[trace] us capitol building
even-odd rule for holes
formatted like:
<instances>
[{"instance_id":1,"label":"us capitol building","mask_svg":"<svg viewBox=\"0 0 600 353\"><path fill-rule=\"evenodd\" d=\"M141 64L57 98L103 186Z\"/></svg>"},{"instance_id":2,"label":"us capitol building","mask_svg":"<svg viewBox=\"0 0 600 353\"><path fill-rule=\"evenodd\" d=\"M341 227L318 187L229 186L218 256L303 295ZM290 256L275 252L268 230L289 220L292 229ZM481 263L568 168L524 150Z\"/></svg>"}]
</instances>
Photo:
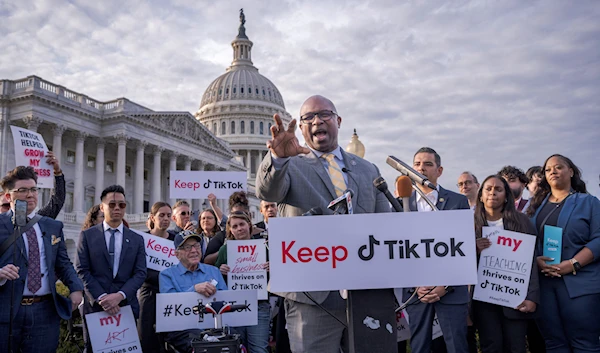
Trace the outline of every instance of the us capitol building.
<instances>
[{"instance_id":1,"label":"us capitol building","mask_svg":"<svg viewBox=\"0 0 600 353\"><path fill-rule=\"evenodd\" d=\"M165 200L173 204L177 201L169 197L169 170L204 171L246 171L248 175L248 193L255 222L262 216L258 211L259 200L254 196L255 173L267 150L265 142L269 140L273 114L278 113L286 125L292 117L285 109L283 98L275 85L254 67L251 58L252 43L245 33L245 19L242 11L238 35L231 44L233 49L233 60L226 72L211 83L202 96L199 110L194 114L178 111L156 111L124 98L102 102L83 94L33 75L22 79L0 81L0 173L4 175L15 166L14 148L10 124L41 133L49 148L57 153L66 181L66 200L58 220L63 221L69 255L74 259L76 244L87 210L98 202L101 191L108 185L119 184L125 187L128 206L126 218L131 227L144 230L149 208L156 201ZM209 207L205 199L189 200L194 211ZM45 189L39 193L39 206L45 205L50 197L50 189ZM218 205L227 211L227 200L219 200Z\"/></svg>"}]
</instances>

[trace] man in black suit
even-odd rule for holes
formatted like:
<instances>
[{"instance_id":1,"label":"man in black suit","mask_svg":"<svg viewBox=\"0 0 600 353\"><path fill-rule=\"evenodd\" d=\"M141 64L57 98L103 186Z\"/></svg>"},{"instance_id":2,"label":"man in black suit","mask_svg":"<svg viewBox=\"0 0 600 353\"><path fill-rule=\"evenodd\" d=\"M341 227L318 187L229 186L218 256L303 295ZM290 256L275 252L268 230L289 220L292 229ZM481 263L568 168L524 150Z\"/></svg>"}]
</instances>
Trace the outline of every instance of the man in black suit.
<instances>
[{"instance_id":1,"label":"man in black suit","mask_svg":"<svg viewBox=\"0 0 600 353\"><path fill-rule=\"evenodd\" d=\"M104 311L111 315L117 314L122 306L130 305L136 320L139 313L139 306L136 293L145 280L147 271L143 238L123 225L123 220L127 204L123 187L116 185L112 185L102 191L100 207L105 217L103 223L83 231L80 235L78 245L78 258L76 264L77 271L85 286L85 293L83 307L83 314ZM87 352L92 352L88 332L85 335Z\"/></svg>"},{"instance_id":2,"label":"man in black suit","mask_svg":"<svg viewBox=\"0 0 600 353\"><path fill-rule=\"evenodd\" d=\"M469 295L467 286L459 286L449 287L441 285L433 287L420 287L416 289L416 294L414 288L403 290L403 302L409 300L415 305L409 305L407 309L411 334L411 343L412 352L419 353L428 353L433 349L434 353L445 352L444 340L449 353L463 353L468 352L467 337L467 322ZM470 209L467 198L463 195L442 188L437 182L443 171L439 154L431 148L423 147L416 152L413 159L413 168L428 178L431 183L436 186L435 190L422 185L417 185L432 203L440 210ZM410 211L426 212L433 210L426 200L419 194L413 191L410 200ZM432 323L436 313L443 333L443 340L438 338L436 344L432 344Z\"/></svg>"},{"instance_id":3,"label":"man in black suit","mask_svg":"<svg viewBox=\"0 0 600 353\"><path fill-rule=\"evenodd\" d=\"M275 202L271 202L263 200L261 200L260 205L260 213L264 216L264 220L259 222L255 224L255 226L264 230L268 232L268 223L269 219L277 217L277 205Z\"/></svg>"}]
</instances>

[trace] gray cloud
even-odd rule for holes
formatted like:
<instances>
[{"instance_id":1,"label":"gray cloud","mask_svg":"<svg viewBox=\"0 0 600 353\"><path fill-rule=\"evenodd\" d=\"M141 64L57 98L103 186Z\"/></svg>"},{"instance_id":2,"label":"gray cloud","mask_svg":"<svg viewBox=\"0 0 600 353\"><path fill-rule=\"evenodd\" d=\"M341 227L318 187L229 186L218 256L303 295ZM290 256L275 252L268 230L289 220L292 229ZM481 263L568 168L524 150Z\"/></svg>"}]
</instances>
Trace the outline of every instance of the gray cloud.
<instances>
[{"instance_id":1,"label":"gray cloud","mask_svg":"<svg viewBox=\"0 0 600 353\"><path fill-rule=\"evenodd\" d=\"M564 153L580 166L591 192L599 196L598 179L600 168L596 154L600 147L600 50L600 6L596 1L563 2L533 1L454 1L399 2L394 1L344 2L306 0L302 2L264 1L245 8L247 33L254 44L253 63L280 88L289 112L296 117L303 99L318 92L333 99L343 119L339 142L345 147L355 127L367 150L366 158L376 163L389 181L396 175L384 162L390 153L408 162L420 146L431 146L441 154L445 170L440 183L453 189L459 173L469 169L482 178L511 163L524 169L542 163L551 153ZM103 101L124 96L152 109L196 111L205 88L230 64L232 57L230 43L237 33L239 3L216 2L160 1L21 1L11 0L0 4L0 35L4 52L0 59L0 77L14 79L34 74Z\"/></svg>"}]
</instances>

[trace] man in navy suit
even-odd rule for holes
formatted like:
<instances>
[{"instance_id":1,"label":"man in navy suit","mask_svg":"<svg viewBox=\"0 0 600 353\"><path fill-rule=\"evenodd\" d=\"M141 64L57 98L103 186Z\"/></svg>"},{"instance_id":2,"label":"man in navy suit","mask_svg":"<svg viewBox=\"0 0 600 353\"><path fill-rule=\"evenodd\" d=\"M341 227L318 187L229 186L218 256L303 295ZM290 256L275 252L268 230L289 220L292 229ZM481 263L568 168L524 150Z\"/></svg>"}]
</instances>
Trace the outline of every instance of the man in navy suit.
<instances>
[{"instance_id":1,"label":"man in navy suit","mask_svg":"<svg viewBox=\"0 0 600 353\"><path fill-rule=\"evenodd\" d=\"M65 244L62 223L47 217L41 217L36 223L14 241L0 257L0 323L0 351L8 351L11 294L14 286L14 291L12 319L13 331L12 350L22 352L55 352L58 346L60 318L67 320L71 317L71 313L82 300L83 285L78 277L68 256ZM15 200L27 201L27 213L30 218L34 218L38 200L37 175L32 167L19 166L8 173L0 183L13 210L15 206ZM11 218L7 215L0 215L0 245L12 236L14 227ZM57 293L55 284L58 278L70 289L70 300Z\"/></svg>"},{"instance_id":2,"label":"man in navy suit","mask_svg":"<svg viewBox=\"0 0 600 353\"><path fill-rule=\"evenodd\" d=\"M77 271L85 286L85 293L83 307L83 314L104 311L111 315L116 315L122 306L130 305L136 319L139 313L139 306L136 293L145 280L147 270L143 238L123 225L123 220L127 204L123 187L116 185L112 185L102 191L100 208L105 217L104 222L84 231L80 234L78 245L78 258L76 264ZM88 333L85 334L87 352L91 352L91 346Z\"/></svg>"},{"instance_id":3,"label":"man in navy suit","mask_svg":"<svg viewBox=\"0 0 600 353\"><path fill-rule=\"evenodd\" d=\"M411 343L412 352L419 353L429 353L433 347L434 353L445 350L443 343L432 346L432 327L435 313L437 315L443 334L444 339L448 353L468 353L467 334L467 322L469 295L467 286L457 286L449 287L441 285L432 287L407 288L403 290L403 301L409 300L415 305L409 305L407 309L411 334ZM415 170L426 176L437 189L431 189L422 185L417 185L432 203L440 210L470 209L466 196L442 188L437 182L443 171L439 154L431 148L423 147L416 152L413 159L413 166ZM410 211L426 212L433 210L424 198L413 190L410 200Z\"/></svg>"}]
</instances>

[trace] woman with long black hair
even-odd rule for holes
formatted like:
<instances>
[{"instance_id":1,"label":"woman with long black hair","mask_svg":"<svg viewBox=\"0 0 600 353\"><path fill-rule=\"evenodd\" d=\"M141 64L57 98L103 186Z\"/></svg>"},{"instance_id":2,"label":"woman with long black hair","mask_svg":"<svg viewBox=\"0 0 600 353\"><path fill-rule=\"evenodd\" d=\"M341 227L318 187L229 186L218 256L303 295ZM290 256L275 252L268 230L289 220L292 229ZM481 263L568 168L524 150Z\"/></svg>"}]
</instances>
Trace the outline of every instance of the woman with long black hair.
<instances>
[{"instance_id":1,"label":"woman with long black hair","mask_svg":"<svg viewBox=\"0 0 600 353\"><path fill-rule=\"evenodd\" d=\"M547 352L600 352L600 201L595 197L587 193L586 185L581 179L581 171L568 157L557 154L548 157L543 166L543 176L536 193L531 202L528 212L538 233L537 249L539 254L543 254L545 234L550 231L563 235L559 263L550 265L553 259L542 256L538 257L537 262L543 276L540 276L541 301L538 325L545 340Z\"/></svg>"},{"instance_id":2,"label":"woman with long black hair","mask_svg":"<svg viewBox=\"0 0 600 353\"><path fill-rule=\"evenodd\" d=\"M479 332L480 345L483 353L499 353L503 352L520 353L526 353L526 338L528 321L536 310L536 306L539 301L539 288L537 270L535 259L532 253L532 269L526 298L517 308L511 308L489 303L473 300L472 305L474 320ZM517 211L514 204L514 198L511 192L507 181L499 175L491 175L484 180L478 192L474 217L477 249L478 255L483 250L491 246L498 246L491 244L490 240L482 237L482 226L493 226L520 233L535 235L535 230L527 216Z\"/></svg>"}]
</instances>

